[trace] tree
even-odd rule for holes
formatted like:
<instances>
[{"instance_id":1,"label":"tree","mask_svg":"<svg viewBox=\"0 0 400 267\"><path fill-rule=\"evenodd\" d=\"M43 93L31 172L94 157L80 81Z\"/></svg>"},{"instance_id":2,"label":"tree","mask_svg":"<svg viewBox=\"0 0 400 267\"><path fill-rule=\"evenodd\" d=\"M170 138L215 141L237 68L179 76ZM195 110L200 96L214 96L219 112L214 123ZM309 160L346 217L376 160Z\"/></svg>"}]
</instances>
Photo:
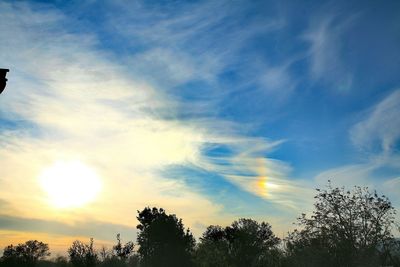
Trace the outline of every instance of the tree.
<instances>
[{"instance_id":1,"label":"tree","mask_svg":"<svg viewBox=\"0 0 400 267\"><path fill-rule=\"evenodd\" d=\"M201 242L196 253L197 264L200 266L259 266L275 266L276 258L278 254L277 247L279 240L273 233L269 224L264 222L260 223L253 220L243 218L233 222L230 226L223 229L219 226L209 226L206 231L200 239Z\"/></svg>"},{"instance_id":2,"label":"tree","mask_svg":"<svg viewBox=\"0 0 400 267\"><path fill-rule=\"evenodd\" d=\"M122 267L128 265L133 267L139 265L133 261L136 257L133 252L134 246L133 242L129 241L124 245L121 244L120 234L117 234L117 244L113 246L112 250L109 251L103 246L100 251L100 255L102 262L101 266L114 267Z\"/></svg>"},{"instance_id":3,"label":"tree","mask_svg":"<svg viewBox=\"0 0 400 267\"><path fill-rule=\"evenodd\" d=\"M78 240L74 241L70 248L68 249L68 253L70 260L70 262L74 265L72 266L81 267L91 267L96 266L98 260L98 256L93 246L93 238L91 238L89 244L85 244Z\"/></svg>"},{"instance_id":4,"label":"tree","mask_svg":"<svg viewBox=\"0 0 400 267\"><path fill-rule=\"evenodd\" d=\"M138 212L137 218L140 224L136 226L139 231L137 240L139 247L138 252L143 266L149 266L154 267L163 266L167 267L180 266L191 266L191 255L194 249L195 244L195 240L189 229L185 230L182 220L177 218L176 215L167 215L163 209L153 208L151 209L148 207Z\"/></svg>"},{"instance_id":5,"label":"tree","mask_svg":"<svg viewBox=\"0 0 400 267\"><path fill-rule=\"evenodd\" d=\"M287 251L290 257L298 262L292 264L299 266L376 266L379 262L386 263L388 257L384 256L393 240L391 232L394 222L395 210L386 196L380 196L375 192L371 192L366 188L356 187L351 191L347 191L343 188L332 188L330 182L326 190L317 189L316 201L311 217L307 217L305 213L297 220L302 229L293 231L286 240Z\"/></svg>"},{"instance_id":6,"label":"tree","mask_svg":"<svg viewBox=\"0 0 400 267\"><path fill-rule=\"evenodd\" d=\"M68 267L68 261L67 257L58 255L54 260L53 260L56 266L59 267Z\"/></svg>"},{"instance_id":7,"label":"tree","mask_svg":"<svg viewBox=\"0 0 400 267\"><path fill-rule=\"evenodd\" d=\"M133 252L134 246L133 242L130 241L128 242L124 245L121 244L120 235L121 234L117 234L117 244L113 247L113 251L114 251L116 256L120 259L125 261Z\"/></svg>"},{"instance_id":8,"label":"tree","mask_svg":"<svg viewBox=\"0 0 400 267\"><path fill-rule=\"evenodd\" d=\"M49 248L48 244L35 240L29 240L23 244L19 244L16 246L10 245L4 248L3 255L1 259L5 264L10 266L14 265L23 266L35 266L39 260L43 259L48 256L50 256Z\"/></svg>"},{"instance_id":9,"label":"tree","mask_svg":"<svg viewBox=\"0 0 400 267\"><path fill-rule=\"evenodd\" d=\"M216 267L226 267L229 263L229 243L226 237L225 229L220 226L210 225L206 230L200 238L200 242L196 250L196 265L200 267L207 267L211 266Z\"/></svg>"},{"instance_id":10,"label":"tree","mask_svg":"<svg viewBox=\"0 0 400 267\"><path fill-rule=\"evenodd\" d=\"M9 245L5 247L3 251L3 255L0 262L1 264L1 266L7 266L20 265L21 263L21 257L17 254L16 247L12 245Z\"/></svg>"},{"instance_id":11,"label":"tree","mask_svg":"<svg viewBox=\"0 0 400 267\"><path fill-rule=\"evenodd\" d=\"M279 242L279 238L274 235L269 224L264 222L260 223L251 219L243 219L233 222L231 226L226 228L227 239L229 240L230 246L230 253L235 260L235 266L262 266L261 262L266 261L266 253L271 249L276 247Z\"/></svg>"},{"instance_id":12,"label":"tree","mask_svg":"<svg viewBox=\"0 0 400 267\"><path fill-rule=\"evenodd\" d=\"M109 251L106 246L103 245L100 250L99 253L100 260L103 262L107 261L112 255L112 251Z\"/></svg>"}]
</instances>

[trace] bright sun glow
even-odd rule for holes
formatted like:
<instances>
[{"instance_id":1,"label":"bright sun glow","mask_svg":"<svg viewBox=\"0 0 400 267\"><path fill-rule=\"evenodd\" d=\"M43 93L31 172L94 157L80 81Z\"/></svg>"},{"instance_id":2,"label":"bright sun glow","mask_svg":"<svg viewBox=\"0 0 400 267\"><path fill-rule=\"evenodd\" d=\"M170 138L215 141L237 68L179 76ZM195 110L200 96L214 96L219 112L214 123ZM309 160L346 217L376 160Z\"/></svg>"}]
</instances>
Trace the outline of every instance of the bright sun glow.
<instances>
[{"instance_id":1,"label":"bright sun glow","mask_svg":"<svg viewBox=\"0 0 400 267\"><path fill-rule=\"evenodd\" d=\"M39 178L41 186L48 195L50 203L56 207L61 208L68 208L81 206L95 199L101 188L101 181L95 171L86 165L78 161L60 161L47 168L40 174Z\"/></svg>"}]
</instances>

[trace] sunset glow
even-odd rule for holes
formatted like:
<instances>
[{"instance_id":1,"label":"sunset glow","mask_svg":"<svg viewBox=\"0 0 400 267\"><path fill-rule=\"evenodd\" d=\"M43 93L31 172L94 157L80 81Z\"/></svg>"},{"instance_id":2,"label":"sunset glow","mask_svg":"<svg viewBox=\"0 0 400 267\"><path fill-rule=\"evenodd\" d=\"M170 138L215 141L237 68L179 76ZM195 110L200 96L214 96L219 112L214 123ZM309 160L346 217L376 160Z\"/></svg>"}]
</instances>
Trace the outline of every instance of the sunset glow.
<instances>
[{"instance_id":1,"label":"sunset glow","mask_svg":"<svg viewBox=\"0 0 400 267\"><path fill-rule=\"evenodd\" d=\"M328 185L343 187L364 186L385 194L399 211L400 203L400 1L278 1L274 0L236 1L221 0L177 1L114 0L98 1L0 1L0 69L8 69L6 87L0 96L0 258L2 246L23 240L24 236L42 238L63 255L76 237L114 245L118 232L124 243L137 237L138 211L146 207L158 207L178 216L198 240L209 225L226 226L238 218L253 218L271 223L274 233L286 233L292 230L299 215L313 209L315 189ZM400 223L400 211L395 219Z\"/></svg>"}]
</instances>

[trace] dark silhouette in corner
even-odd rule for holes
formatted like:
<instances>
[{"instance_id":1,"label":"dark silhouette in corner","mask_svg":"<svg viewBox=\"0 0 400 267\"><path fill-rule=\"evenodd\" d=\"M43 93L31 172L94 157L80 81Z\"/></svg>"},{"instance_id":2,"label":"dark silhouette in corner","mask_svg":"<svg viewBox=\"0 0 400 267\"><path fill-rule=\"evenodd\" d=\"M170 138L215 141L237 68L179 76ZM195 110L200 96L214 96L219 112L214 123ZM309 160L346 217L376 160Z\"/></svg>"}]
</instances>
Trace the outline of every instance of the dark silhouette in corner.
<instances>
[{"instance_id":1,"label":"dark silhouette in corner","mask_svg":"<svg viewBox=\"0 0 400 267\"><path fill-rule=\"evenodd\" d=\"M6 86L7 81L6 76L7 72L9 72L9 69L4 69L0 68L0 94L2 93Z\"/></svg>"}]
</instances>

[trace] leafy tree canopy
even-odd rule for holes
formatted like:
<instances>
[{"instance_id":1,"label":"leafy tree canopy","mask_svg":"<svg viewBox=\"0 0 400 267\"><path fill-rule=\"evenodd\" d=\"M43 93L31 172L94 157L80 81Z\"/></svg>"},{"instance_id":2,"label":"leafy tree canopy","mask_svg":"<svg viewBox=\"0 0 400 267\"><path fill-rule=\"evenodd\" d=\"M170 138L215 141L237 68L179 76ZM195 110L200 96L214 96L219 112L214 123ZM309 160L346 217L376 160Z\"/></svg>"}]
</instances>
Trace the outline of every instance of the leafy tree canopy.
<instances>
[{"instance_id":1,"label":"leafy tree canopy","mask_svg":"<svg viewBox=\"0 0 400 267\"><path fill-rule=\"evenodd\" d=\"M91 267L96 266L96 264L98 260L98 256L93 246L93 239L91 238L89 244L85 244L78 240L74 241L70 248L68 249L68 253L70 260L71 263L76 267Z\"/></svg>"},{"instance_id":2,"label":"leafy tree canopy","mask_svg":"<svg viewBox=\"0 0 400 267\"><path fill-rule=\"evenodd\" d=\"M197 254L197 258L200 266L269 266L268 263L271 259L271 251L275 249L279 242L279 240L273 233L269 224L264 222L260 223L254 220L243 218L233 222L230 226L223 228L216 226L209 226L201 238L201 242L198 247Z\"/></svg>"},{"instance_id":3,"label":"leafy tree canopy","mask_svg":"<svg viewBox=\"0 0 400 267\"><path fill-rule=\"evenodd\" d=\"M22 244L18 244L17 246L10 245L5 247L2 258L2 261L11 265L28 266L35 266L39 260L43 259L48 256L50 256L49 248L48 244L35 240L29 240Z\"/></svg>"},{"instance_id":4,"label":"leafy tree canopy","mask_svg":"<svg viewBox=\"0 0 400 267\"><path fill-rule=\"evenodd\" d=\"M346 190L343 188L333 188L329 182L327 189L323 190L317 189L316 200L312 214L309 218L304 214L297 220L302 229L291 232L286 240L288 253L300 261L314 261L314 265L306 265L310 266L356 266L364 264L375 264L379 257L383 255L382 251L386 249L394 240L391 233L394 222L395 211L389 199L385 195L379 196L376 192L372 192L365 188L356 186L352 191Z\"/></svg>"},{"instance_id":5,"label":"leafy tree canopy","mask_svg":"<svg viewBox=\"0 0 400 267\"><path fill-rule=\"evenodd\" d=\"M138 252L141 258L141 261L144 266L158 267L159 266L191 266L191 255L193 252L195 244L195 240L189 229L185 230L182 220L177 218L175 215L167 215L163 209L151 208L148 207L138 212L137 218L140 223L136 226L139 231L137 241L139 247Z\"/></svg>"}]
</instances>

